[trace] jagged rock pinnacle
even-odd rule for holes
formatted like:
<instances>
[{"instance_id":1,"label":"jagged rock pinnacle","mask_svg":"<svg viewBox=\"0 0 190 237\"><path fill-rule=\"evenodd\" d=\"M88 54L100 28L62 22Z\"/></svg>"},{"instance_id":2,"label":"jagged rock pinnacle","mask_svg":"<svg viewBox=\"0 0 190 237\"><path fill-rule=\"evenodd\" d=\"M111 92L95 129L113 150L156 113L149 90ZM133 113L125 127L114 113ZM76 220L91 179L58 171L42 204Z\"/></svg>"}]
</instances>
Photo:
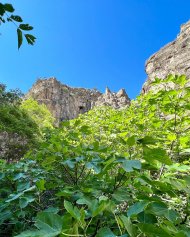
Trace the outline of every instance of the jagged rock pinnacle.
<instances>
[{"instance_id":1,"label":"jagged rock pinnacle","mask_svg":"<svg viewBox=\"0 0 190 237\"><path fill-rule=\"evenodd\" d=\"M109 88L107 87L106 86L105 94L107 95L111 94L111 92Z\"/></svg>"}]
</instances>

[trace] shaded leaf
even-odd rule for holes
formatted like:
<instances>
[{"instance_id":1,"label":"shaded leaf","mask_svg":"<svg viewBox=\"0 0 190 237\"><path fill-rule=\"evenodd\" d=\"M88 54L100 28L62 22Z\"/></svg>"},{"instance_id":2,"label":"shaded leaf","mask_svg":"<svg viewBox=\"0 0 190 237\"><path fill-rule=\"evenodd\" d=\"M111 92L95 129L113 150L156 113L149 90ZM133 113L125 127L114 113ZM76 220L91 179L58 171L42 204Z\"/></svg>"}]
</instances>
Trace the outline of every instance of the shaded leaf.
<instances>
[{"instance_id":1,"label":"shaded leaf","mask_svg":"<svg viewBox=\"0 0 190 237\"><path fill-rule=\"evenodd\" d=\"M12 12L10 13L14 12L14 8L13 8L12 4L4 4L3 6L5 10L5 11Z\"/></svg>"},{"instance_id":2,"label":"shaded leaf","mask_svg":"<svg viewBox=\"0 0 190 237\"><path fill-rule=\"evenodd\" d=\"M69 202L65 200L64 201L64 206L67 211L68 212L69 212L72 217L78 220L80 219L80 212L78 208L77 207L73 207L73 205Z\"/></svg>"},{"instance_id":3,"label":"shaded leaf","mask_svg":"<svg viewBox=\"0 0 190 237\"><path fill-rule=\"evenodd\" d=\"M137 217L138 221L144 223L153 224L157 222L157 218L152 214L146 213L144 211L140 213L139 213Z\"/></svg>"},{"instance_id":4,"label":"shaded leaf","mask_svg":"<svg viewBox=\"0 0 190 237\"><path fill-rule=\"evenodd\" d=\"M10 18L17 22L22 22L23 21L21 17L17 15L11 15Z\"/></svg>"},{"instance_id":5,"label":"shaded leaf","mask_svg":"<svg viewBox=\"0 0 190 237\"><path fill-rule=\"evenodd\" d=\"M18 50L22 44L23 40L22 32L18 27L17 31L18 43Z\"/></svg>"},{"instance_id":6,"label":"shaded leaf","mask_svg":"<svg viewBox=\"0 0 190 237\"><path fill-rule=\"evenodd\" d=\"M141 169L141 162L138 160L126 160L121 164L123 165L121 165L123 169L127 172L131 172L135 170L133 169Z\"/></svg>"},{"instance_id":7,"label":"shaded leaf","mask_svg":"<svg viewBox=\"0 0 190 237\"><path fill-rule=\"evenodd\" d=\"M25 37L28 43L28 44L33 45L34 45L36 39L37 38L30 34L25 34Z\"/></svg>"},{"instance_id":8,"label":"shaded leaf","mask_svg":"<svg viewBox=\"0 0 190 237\"><path fill-rule=\"evenodd\" d=\"M130 206L127 212L128 217L131 217L132 215L136 215L143 211L147 206L149 203L146 201L141 201L134 204L135 205Z\"/></svg>"},{"instance_id":9,"label":"shaded leaf","mask_svg":"<svg viewBox=\"0 0 190 237\"><path fill-rule=\"evenodd\" d=\"M121 219L123 223L125 228L127 231L129 235L129 236L134 237L138 236L137 235L135 226L132 224L130 218L123 215L121 215L120 218Z\"/></svg>"},{"instance_id":10,"label":"shaded leaf","mask_svg":"<svg viewBox=\"0 0 190 237\"><path fill-rule=\"evenodd\" d=\"M98 235L97 233L96 237L116 237L116 235L109 229L111 228L104 227L106 228L102 228L98 231Z\"/></svg>"},{"instance_id":11,"label":"shaded leaf","mask_svg":"<svg viewBox=\"0 0 190 237\"><path fill-rule=\"evenodd\" d=\"M33 27L28 24L20 24L19 27L21 30L29 31L33 29Z\"/></svg>"}]
</instances>

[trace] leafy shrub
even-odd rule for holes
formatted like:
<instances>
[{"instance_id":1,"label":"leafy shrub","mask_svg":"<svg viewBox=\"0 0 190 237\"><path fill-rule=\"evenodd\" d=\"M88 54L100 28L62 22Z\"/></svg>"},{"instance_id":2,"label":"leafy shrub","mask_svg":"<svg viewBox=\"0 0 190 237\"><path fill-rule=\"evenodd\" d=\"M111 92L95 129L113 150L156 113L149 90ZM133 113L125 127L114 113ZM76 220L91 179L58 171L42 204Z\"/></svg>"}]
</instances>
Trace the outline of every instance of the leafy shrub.
<instances>
[{"instance_id":1,"label":"leafy shrub","mask_svg":"<svg viewBox=\"0 0 190 237\"><path fill-rule=\"evenodd\" d=\"M18 90L12 91L7 92L5 86L1 84L0 87L0 157L5 159L8 161L17 160L21 158L28 150L36 145L39 138L39 130L38 126L32 118L30 118L29 114L20 107L21 101L22 101L21 97L22 93Z\"/></svg>"},{"instance_id":2,"label":"leafy shrub","mask_svg":"<svg viewBox=\"0 0 190 237\"><path fill-rule=\"evenodd\" d=\"M40 104L32 98L29 98L29 99L22 101L21 108L22 109L35 121L38 125L41 131L44 128L53 128L54 119L51 113L47 108L45 104Z\"/></svg>"},{"instance_id":3,"label":"leafy shrub","mask_svg":"<svg viewBox=\"0 0 190 237\"><path fill-rule=\"evenodd\" d=\"M128 109L114 110L110 108L96 108L88 113L81 116L77 119L63 123L61 128L52 130L36 152L32 151L22 163L12 164L12 169L9 164L4 164L1 171L0 192L1 192L0 207L3 213L0 217L2 234L7 232L11 236L23 237L30 236L61 236L108 237L112 236L151 237L186 237L190 236L189 203L190 177L189 156L189 143L190 139L189 128L189 104L190 92L185 76L170 76L163 81L156 79L153 83L156 87L147 94L139 96ZM24 217L17 214L17 210L27 213ZM4 190L7 185L8 189L5 196ZM21 173L20 179L14 178ZM24 187L24 181L30 182ZM24 168L29 161L28 168ZM28 196L32 198L30 203ZM20 184L23 189L19 190ZM21 224L14 224L20 222L25 224Z\"/></svg>"}]
</instances>

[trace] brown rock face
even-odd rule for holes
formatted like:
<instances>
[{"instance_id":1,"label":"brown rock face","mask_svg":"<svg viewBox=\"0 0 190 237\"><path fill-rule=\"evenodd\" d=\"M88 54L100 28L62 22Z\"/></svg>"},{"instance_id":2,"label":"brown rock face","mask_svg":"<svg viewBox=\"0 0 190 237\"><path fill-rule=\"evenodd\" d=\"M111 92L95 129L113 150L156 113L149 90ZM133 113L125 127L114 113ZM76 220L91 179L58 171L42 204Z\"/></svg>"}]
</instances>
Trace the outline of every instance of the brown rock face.
<instances>
[{"instance_id":1,"label":"brown rock face","mask_svg":"<svg viewBox=\"0 0 190 237\"><path fill-rule=\"evenodd\" d=\"M32 97L40 103L44 103L52 113L56 119L58 124L61 121L75 118L81 113L87 112L92 108L93 104L101 94L98 90L89 90L82 88L72 88L62 84L54 78L50 78L43 80L38 80L33 86L29 92L28 91L27 97Z\"/></svg>"},{"instance_id":2,"label":"brown rock face","mask_svg":"<svg viewBox=\"0 0 190 237\"><path fill-rule=\"evenodd\" d=\"M66 85L62 84L54 78L50 78L48 79L38 80L33 86L29 92L27 93L26 98L31 97L38 101L40 103L44 103L52 113L56 119L57 125L61 121L76 118L79 114L87 112L95 106L108 105L112 106L116 108L124 107L130 103L130 99L128 97L126 93L123 89L116 94L107 89L105 95L94 89L72 88Z\"/></svg>"},{"instance_id":3,"label":"brown rock face","mask_svg":"<svg viewBox=\"0 0 190 237\"><path fill-rule=\"evenodd\" d=\"M149 87L150 82L154 80L155 78L156 77L164 79L167 75L172 74L180 75L183 74L187 75L187 77L190 77L190 21L186 22L188 23L182 25L180 33L174 41L168 44L164 47L160 49L157 53L153 54L146 62L146 72L148 76L148 78L143 87L143 92L145 92L149 90L150 86Z\"/></svg>"}]
</instances>

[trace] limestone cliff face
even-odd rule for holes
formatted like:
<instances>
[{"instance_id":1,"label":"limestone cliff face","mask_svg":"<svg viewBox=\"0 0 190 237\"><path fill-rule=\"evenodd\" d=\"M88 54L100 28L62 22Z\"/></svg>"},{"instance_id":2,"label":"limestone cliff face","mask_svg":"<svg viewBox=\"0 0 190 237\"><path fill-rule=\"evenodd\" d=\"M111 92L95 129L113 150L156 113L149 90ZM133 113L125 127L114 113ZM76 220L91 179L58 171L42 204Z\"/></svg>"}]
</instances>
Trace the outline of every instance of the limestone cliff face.
<instances>
[{"instance_id":1,"label":"limestone cliff face","mask_svg":"<svg viewBox=\"0 0 190 237\"><path fill-rule=\"evenodd\" d=\"M130 100L124 89L119 90L117 93L111 92L107 86L105 93L106 94L102 94L95 103L95 106L100 106L104 105L107 106L111 106L116 109L124 107L129 105L130 104Z\"/></svg>"},{"instance_id":2,"label":"limestone cliff face","mask_svg":"<svg viewBox=\"0 0 190 237\"><path fill-rule=\"evenodd\" d=\"M94 89L72 88L66 85L62 84L54 78L50 78L48 79L38 80L27 94L26 97L31 97L35 99L40 103L44 103L52 113L56 119L57 125L61 121L76 118L79 114L87 112L95 106L108 105L115 107L113 108L118 108L123 107L129 104L130 100L124 90L120 90L117 94L107 90L105 94L103 94L98 91Z\"/></svg>"},{"instance_id":3,"label":"limestone cliff face","mask_svg":"<svg viewBox=\"0 0 190 237\"><path fill-rule=\"evenodd\" d=\"M160 49L157 53L153 54L146 62L146 72L148 76L148 78L143 87L143 92L145 92L149 90L149 86L150 82L154 80L155 78L156 77L164 79L167 75L172 74L177 74L179 75L184 74L188 76L186 77L190 77L190 21L186 22L188 23L182 25L180 33L174 41L168 44L164 47Z\"/></svg>"}]
</instances>

